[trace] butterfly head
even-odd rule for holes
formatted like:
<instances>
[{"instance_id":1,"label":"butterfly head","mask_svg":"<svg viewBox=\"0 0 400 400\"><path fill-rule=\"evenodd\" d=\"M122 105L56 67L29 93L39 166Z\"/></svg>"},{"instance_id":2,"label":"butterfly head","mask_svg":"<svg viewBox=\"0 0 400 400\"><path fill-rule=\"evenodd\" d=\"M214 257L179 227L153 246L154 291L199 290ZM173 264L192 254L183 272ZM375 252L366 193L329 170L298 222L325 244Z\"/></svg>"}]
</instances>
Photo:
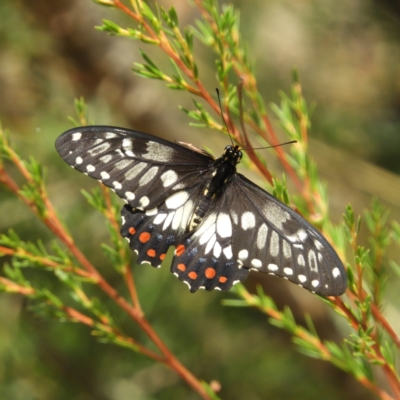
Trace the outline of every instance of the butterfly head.
<instances>
[{"instance_id":1,"label":"butterfly head","mask_svg":"<svg viewBox=\"0 0 400 400\"><path fill-rule=\"evenodd\" d=\"M237 165L240 161L243 155L238 145L229 145L225 147L225 149L223 157L224 161L229 161L233 166Z\"/></svg>"}]
</instances>

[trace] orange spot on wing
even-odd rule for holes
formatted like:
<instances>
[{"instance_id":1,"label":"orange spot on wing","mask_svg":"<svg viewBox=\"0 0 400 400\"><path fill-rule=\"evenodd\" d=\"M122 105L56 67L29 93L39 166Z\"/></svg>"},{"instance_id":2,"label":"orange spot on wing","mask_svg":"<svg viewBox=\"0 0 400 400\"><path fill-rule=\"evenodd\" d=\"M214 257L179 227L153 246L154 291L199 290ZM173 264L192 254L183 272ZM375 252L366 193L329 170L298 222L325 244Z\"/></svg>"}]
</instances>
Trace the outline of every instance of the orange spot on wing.
<instances>
[{"instance_id":1,"label":"orange spot on wing","mask_svg":"<svg viewBox=\"0 0 400 400\"><path fill-rule=\"evenodd\" d=\"M219 279L219 282L222 283L226 283L228 279L227 277L223 276L222 275Z\"/></svg>"},{"instance_id":2,"label":"orange spot on wing","mask_svg":"<svg viewBox=\"0 0 400 400\"><path fill-rule=\"evenodd\" d=\"M156 251L154 249L150 249L147 251L147 255L150 257L155 257L156 255Z\"/></svg>"},{"instance_id":3,"label":"orange spot on wing","mask_svg":"<svg viewBox=\"0 0 400 400\"><path fill-rule=\"evenodd\" d=\"M151 236L149 232L142 232L139 236L139 238L140 242L145 243L149 240Z\"/></svg>"},{"instance_id":4,"label":"orange spot on wing","mask_svg":"<svg viewBox=\"0 0 400 400\"><path fill-rule=\"evenodd\" d=\"M215 277L216 273L215 269L214 269L210 267L205 270L205 274L206 278L211 279Z\"/></svg>"},{"instance_id":5,"label":"orange spot on wing","mask_svg":"<svg viewBox=\"0 0 400 400\"><path fill-rule=\"evenodd\" d=\"M178 245L175 251L175 253L177 256L181 256L182 254L185 250L185 246L183 244L179 244L181 245Z\"/></svg>"},{"instance_id":6,"label":"orange spot on wing","mask_svg":"<svg viewBox=\"0 0 400 400\"><path fill-rule=\"evenodd\" d=\"M130 227L129 229L129 233L132 235L134 235L136 233L136 229L134 227Z\"/></svg>"},{"instance_id":7,"label":"orange spot on wing","mask_svg":"<svg viewBox=\"0 0 400 400\"><path fill-rule=\"evenodd\" d=\"M164 259L166 255L164 252L163 254L162 254L159 256L160 260L164 260Z\"/></svg>"},{"instance_id":8,"label":"orange spot on wing","mask_svg":"<svg viewBox=\"0 0 400 400\"><path fill-rule=\"evenodd\" d=\"M177 269L178 269L183 272L186 270L186 266L182 263L181 263L177 265Z\"/></svg>"},{"instance_id":9,"label":"orange spot on wing","mask_svg":"<svg viewBox=\"0 0 400 400\"><path fill-rule=\"evenodd\" d=\"M189 278L190 278L194 280L196 279L198 275L197 274L196 272L192 271L188 274Z\"/></svg>"}]
</instances>

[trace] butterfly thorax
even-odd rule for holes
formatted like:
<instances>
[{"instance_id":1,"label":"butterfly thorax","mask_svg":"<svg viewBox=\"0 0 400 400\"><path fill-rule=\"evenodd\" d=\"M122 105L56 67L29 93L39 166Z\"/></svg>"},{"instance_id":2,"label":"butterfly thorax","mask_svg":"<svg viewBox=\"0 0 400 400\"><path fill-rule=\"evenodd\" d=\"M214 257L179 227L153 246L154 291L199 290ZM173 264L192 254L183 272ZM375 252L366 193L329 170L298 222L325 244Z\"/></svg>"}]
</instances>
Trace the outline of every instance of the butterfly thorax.
<instances>
[{"instance_id":1,"label":"butterfly thorax","mask_svg":"<svg viewBox=\"0 0 400 400\"><path fill-rule=\"evenodd\" d=\"M193 214L192 218L189 225L189 231L196 229L217 197L221 196L226 186L230 181L236 172L236 166L240 161L242 154L237 145L232 146L226 146L223 156L215 160L214 165L214 169L212 173L212 178L206 186L201 199Z\"/></svg>"}]
</instances>

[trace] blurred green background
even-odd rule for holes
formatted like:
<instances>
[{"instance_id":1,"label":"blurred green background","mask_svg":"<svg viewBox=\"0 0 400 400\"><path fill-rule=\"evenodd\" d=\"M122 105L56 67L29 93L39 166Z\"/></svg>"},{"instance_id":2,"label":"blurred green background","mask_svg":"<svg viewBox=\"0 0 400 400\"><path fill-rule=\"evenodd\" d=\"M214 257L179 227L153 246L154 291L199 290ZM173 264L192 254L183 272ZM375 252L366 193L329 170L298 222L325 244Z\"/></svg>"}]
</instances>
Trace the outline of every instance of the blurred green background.
<instances>
[{"instance_id":1,"label":"blurred green background","mask_svg":"<svg viewBox=\"0 0 400 400\"><path fill-rule=\"evenodd\" d=\"M99 243L108 241L104 220L87 205L79 190L93 188L96 183L67 167L54 151L54 139L71 126L66 117L74 114L73 98L84 96L89 104L91 119L97 124L125 126L174 140L183 140L201 147L206 145L219 154L227 139L214 132L189 128L187 118L177 106L192 107L189 94L167 90L162 83L138 78L130 70L135 61L140 61L139 47L144 48L159 64L167 60L155 50L127 39L109 37L93 28L104 17L127 27L133 23L115 10L101 7L88 0L1 0L0 5L0 116L3 126L11 130L11 139L23 156L33 156L47 166L47 181L51 198L82 249L106 277L118 288L122 284L99 249ZM318 163L322 177L328 181L333 219L338 222L345 205L350 201L358 214L369 204L373 195L379 196L397 218L400 214L400 69L400 7L398 1L336 0L264 0L238 1L233 2L240 11L243 37L249 44L249 52L255 61L260 88L267 103L279 101L278 90L290 90L290 70L294 64L298 67L307 101L318 103L312 121L311 150ZM200 292L193 295L164 268L157 270L139 266L134 271L141 301L147 316L165 342L195 375L207 381L218 379L222 385L221 398L255 400L268 399L368 399L373 397L355 381L326 363L309 359L296 352L287 334L268 325L266 318L255 310L221 307L221 300L233 295ZM196 395L169 370L127 350L97 342L86 327L46 320L32 316L28 301L18 296L0 295L0 400L53 400L198 399ZM322 338L338 340L349 332L315 296L283 281L265 276L252 276L246 284L252 288L259 282L279 305L289 304L299 321L303 321L305 312L310 313ZM0 190L0 232L13 227L24 240L34 241L40 238L46 243L52 238L36 218L10 194ZM216 86L213 58L199 45L198 52L200 73L210 91ZM160 1L166 7L175 5L182 26L192 23L199 15L187 1ZM117 313L116 318L126 331L145 341L142 333ZM52 277L31 270L30 277L41 284L55 285ZM390 321L399 324L398 310L388 304L387 310ZM395 303L399 296L392 290L391 298Z\"/></svg>"}]
</instances>

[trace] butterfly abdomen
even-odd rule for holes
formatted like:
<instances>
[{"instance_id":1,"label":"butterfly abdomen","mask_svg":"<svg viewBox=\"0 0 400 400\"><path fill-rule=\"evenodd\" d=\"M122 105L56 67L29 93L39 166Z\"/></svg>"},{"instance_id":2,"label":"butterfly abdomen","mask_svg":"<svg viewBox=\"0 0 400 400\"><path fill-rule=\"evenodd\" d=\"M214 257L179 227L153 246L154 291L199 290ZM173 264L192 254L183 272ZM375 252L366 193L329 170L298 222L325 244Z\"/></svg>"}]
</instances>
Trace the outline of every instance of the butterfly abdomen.
<instances>
[{"instance_id":1,"label":"butterfly abdomen","mask_svg":"<svg viewBox=\"0 0 400 400\"><path fill-rule=\"evenodd\" d=\"M189 225L189 230L190 232L197 228L202 221L217 197L222 195L224 187L236 173L235 163L228 157L221 157L215 161L214 166L215 170L211 174L212 178L205 188L199 203L195 210Z\"/></svg>"}]
</instances>

